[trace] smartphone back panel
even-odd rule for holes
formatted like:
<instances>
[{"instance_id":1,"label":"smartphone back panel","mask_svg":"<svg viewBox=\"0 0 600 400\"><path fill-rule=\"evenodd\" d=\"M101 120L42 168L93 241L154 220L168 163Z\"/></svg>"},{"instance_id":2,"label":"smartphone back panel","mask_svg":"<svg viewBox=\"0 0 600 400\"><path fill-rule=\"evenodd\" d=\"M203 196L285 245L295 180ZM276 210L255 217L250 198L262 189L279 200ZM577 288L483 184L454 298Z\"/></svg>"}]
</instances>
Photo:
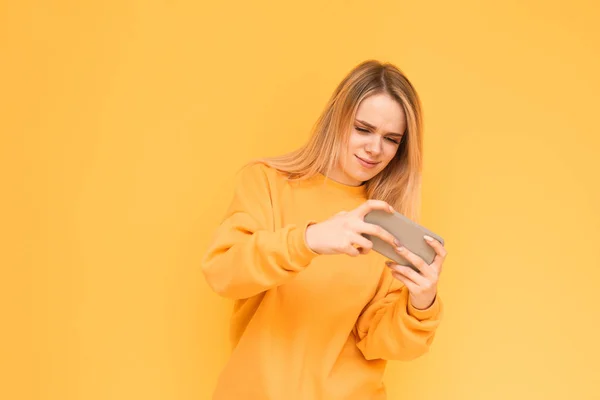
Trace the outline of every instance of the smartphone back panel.
<instances>
[{"instance_id":1,"label":"smartphone back panel","mask_svg":"<svg viewBox=\"0 0 600 400\"><path fill-rule=\"evenodd\" d=\"M438 235L411 220L398 212L392 214L385 211L375 210L368 213L364 218L365 222L380 226L394 236L405 247L410 251L421 257L428 264L432 263L436 254L434 250L425 240L422 236L427 235L432 237L444 245L444 240ZM365 234L364 236L368 238L373 244L373 250L401 265L409 266L417 271L419 270L406 259L396 252L392 246L377 237Z\"/></svg>"}]
</instances>

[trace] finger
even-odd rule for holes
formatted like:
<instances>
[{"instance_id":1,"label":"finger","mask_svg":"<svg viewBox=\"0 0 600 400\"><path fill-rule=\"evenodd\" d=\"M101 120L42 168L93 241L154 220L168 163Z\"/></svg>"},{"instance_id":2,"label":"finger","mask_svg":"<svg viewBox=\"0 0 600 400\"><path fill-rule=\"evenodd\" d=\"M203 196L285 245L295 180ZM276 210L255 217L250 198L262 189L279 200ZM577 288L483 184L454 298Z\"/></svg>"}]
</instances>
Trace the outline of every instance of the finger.
<instances>
[{"instance_id":1,"label":"finger","mask_svg":"<svg viewBox=\"0 0 600 400\"><path fill-rule=\"evenodd\" d=\"M353 233L351 236L350 240L352 244L357 246L360 248L360 252L361 254L365 254L369 252L372 248L373 247L373 243L371 241L357 233Z\"/></svg>"},{"instance_id":2,"label":"finger","mask_svg":"<svg viewBox=\"0 0 600 400\"><path fill-rule=\"evenodd\" d=\"M411 278L403 274L391 266L397 266L399 265L391 261L387 261L386 264L390 270L391 274L394 276L398 277L398 276L403 278L403 279L408 281L417 289L419 288L419 284L411 279Z\"/></svg>"},{"instance_id":3,"label":"finger","mask_svg":"<svg viewBox=\"0 0 600 400\"><path fill-rule=\"evenodd\" d=\"M408 278L395 271L392 271L393 278L394 277L400 281L408 288L409 292L414 293L418 293L419 289L417 285L412 281Z\"/></svg>"},{"instance_id":4,"label":"finger","mask_svg":"<svg viewBox=\"0 0 600 400\"><path fill-rule=\"evenodd\" d=\"M356 257L356 256L360 255L360 250L355 247L351 244L349 244L349 245L345 247L343 253L344 253L352 257Z\"/></svg>"},{"instance_id":5,"label":"finger","mask_svg":"<svg viewBox=\"0 0 600 400\"><path fill-rule=\"evenodd\" d=\"M443 267L443 259L439 257L441 256L436 255L431 265L430 263L430 268L432 268L437 276L438 276L441 274Z\"/></svg>"},{"instance_id":6,"label":"finger","mask_svg":"<svg viewBox=\"0 0 600 400\"><path fill-rule=\"evenodd\" d=\"M401 255L413 265L418 268L421 272L425 274L429 274L432 270L432 269L422 258L410 251L405 247L401 246L401 247L396 248L396 252Z\"/></svg>"},{"instance_id":7,"label":"finger","mask_svg":"<svg viewBox=\"0 0 600 400\"><path fill-rule=\"evenodd\" d=\"M439 271L433 265L429 264L423 260L423 263L417 267L419 273L427 278L432 280L436 280L439 275ZM418 257L416 254L414 256Z\"/></svg>"},{"instance_id":8,"label":"finger","mask_svg":"<svg viewBox=\"0 0 600 400\"><path fill-rule=\"evenodd\" d=\"M362 219L370 212L374 210L380 210L392 213L395 211L387 202L381 200L369 199L351 212L352 213L358 216Z\"/></svg>"},{"instance_id":9,"label":"finger","mask_svg":"<svg viewBox=\"0 0 600 400\"><path fill-rule=\"evenodd\" d=\"M425 234L424 238L426 242L429 246L433 248L436 253L434 260L431 265L437 270L438 274L441 272L443 262L446 260L447 252L443 245L437 240Z\"/></svg>"},{"instance_id":10,"label":"finger","mask_svg":"<svg viewBox=\"0 0 600 400\"><path fill-rule=\"evenodd\" d=\"M366 234L378 237L384 241L390 244L391 246L396 247L400 246L400 242L390 233L380 226L362 221L358 223L358 227L357 228L358 232L362 234Z\"/></svg>"},{"instance_id":11,"label":"finger","mask_svg":"<svg viewBox=\"0 0 600 400\"><path fill-rule=\"evenodd\" d=\"M443 259L447 257L447 252L443 245L437 240L425 234L424 238L426 242L429 246L433 248L436 253L436 255Z\"/></svg>"},{"instance_id":12,"label":"finger","mask_svg":"<svg viewBox=\"0 0 600 400\"><path fill-rule=\"evenodd\" d=\"M411 268L407 266L403 266L392 262L388 262L390 263L386 263L391 270L404 276L409 279L417 285L424 287L428 286L429 282L429 279L415 271Z\"/></svg>"}]
</instances>

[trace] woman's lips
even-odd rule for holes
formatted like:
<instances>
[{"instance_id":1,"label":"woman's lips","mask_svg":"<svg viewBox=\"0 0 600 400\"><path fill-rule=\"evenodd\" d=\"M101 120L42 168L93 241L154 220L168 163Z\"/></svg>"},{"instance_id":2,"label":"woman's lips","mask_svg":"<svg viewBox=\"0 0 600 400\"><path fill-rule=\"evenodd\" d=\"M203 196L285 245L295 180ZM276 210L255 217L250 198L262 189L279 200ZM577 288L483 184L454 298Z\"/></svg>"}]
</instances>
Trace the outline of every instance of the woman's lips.
<instances>
[{"instance_id":1,"label":"woman's lips","mask_svg":"<svg viewBox=\"0 0 600 400\"><path fill-rule=\"evenodd\" d=\"M360 164L364 167L370 169L375 167L380 163L378 162L370 162L359 157L360 156L355 155L355 156Z\"/></svg>"}]
</instances>

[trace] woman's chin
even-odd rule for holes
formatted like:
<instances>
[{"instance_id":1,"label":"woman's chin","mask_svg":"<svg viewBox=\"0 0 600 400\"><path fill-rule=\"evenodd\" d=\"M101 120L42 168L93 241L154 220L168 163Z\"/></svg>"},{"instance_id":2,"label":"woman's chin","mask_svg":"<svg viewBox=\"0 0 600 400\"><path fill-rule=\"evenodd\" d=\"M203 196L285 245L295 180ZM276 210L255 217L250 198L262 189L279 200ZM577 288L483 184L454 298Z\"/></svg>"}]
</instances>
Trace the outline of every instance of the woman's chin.
<instances>
[{"instance_id":1,"label":"woman's chin","mask_svg":"<svg viewBox=\"0 0 600 400\"><path fill-rule=\"evenodd\" d=\"M356 185L358 186L371 179L375 174L367 172L360 171L354 171L356 172L351 175L351 178L357 182Z\"/></svg>"}]
</instances>

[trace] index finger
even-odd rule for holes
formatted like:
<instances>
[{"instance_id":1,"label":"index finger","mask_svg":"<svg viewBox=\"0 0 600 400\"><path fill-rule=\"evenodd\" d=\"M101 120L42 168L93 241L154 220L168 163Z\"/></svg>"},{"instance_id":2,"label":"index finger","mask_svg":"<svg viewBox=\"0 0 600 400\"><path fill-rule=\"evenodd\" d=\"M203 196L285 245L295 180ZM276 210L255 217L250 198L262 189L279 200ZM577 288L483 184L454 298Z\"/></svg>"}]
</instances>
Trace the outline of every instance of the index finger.
<instances>
[{"instance_id":1,"label":"index finger","mask_svg":"<svg viewBox=\"0 0 600 400\"><path fill-rule=\"evenodd\" d=\"M388 243L394 247L400 246L400 243L393 235L383 228L377 225L364 222L360 224L359 233L378 237L384 241Z\"/></svg>"},{"instance_id":2,"label":"index finger","mask_svg":"<svg viewBox=\"0 0 600 400\"><path fill-rule=\"evenodd\" d=\"M392 213L395 211L389 204L384 201L380 200L369 199L351 212L359 217L363 218L370 212L374 210L379 210L386 211Z\"/></svg>"}]
</instances>

